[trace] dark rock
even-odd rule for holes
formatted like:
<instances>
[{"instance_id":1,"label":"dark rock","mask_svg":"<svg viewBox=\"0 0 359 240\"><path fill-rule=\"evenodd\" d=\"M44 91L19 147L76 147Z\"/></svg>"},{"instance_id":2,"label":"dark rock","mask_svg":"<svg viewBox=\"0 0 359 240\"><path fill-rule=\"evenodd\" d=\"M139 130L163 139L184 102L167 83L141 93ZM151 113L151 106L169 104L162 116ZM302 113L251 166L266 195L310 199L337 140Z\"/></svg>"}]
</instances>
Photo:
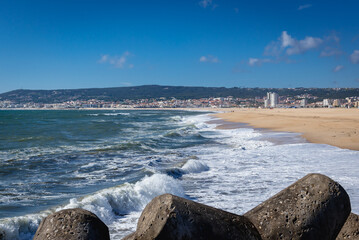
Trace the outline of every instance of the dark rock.
<instances>
[{"instance_id":1,"label":"dark rock","mask_svg":"<svg viewBox=\"0 0 359 240\"><path fill-rule=\"evenodd\" d=\"M94 214L88 211L81 209L75 208L77 209L69 209L60 211L52 214L43 219L35 234L34 240L65 240L63 239L70 240L110 240L109 234L108 227Z\"/></svg>"},{"instance_id":2,"label":"dark rock","mask_svg":"<svg viewBox=\"0 0 359 240\"><path fill-rule=\"evenodd\" d=\"M345 223L341 230L336 239L339 240L351 239L352 240L356 239L357 240L359 239L359 216L355 214L351 213Z\"/></svg>"},{"instance_id":3,"label":"dark rock","mask_svg":"<svg viewBox=\"0 0 359 240\"><path fill-rule=\"evenodd\" d=\"M323 175L319 174L309 174L245 214L257 228L263 239L304 239L308 240L329 239L335 239L340 231L350 213L351 209L349 197L344 189L338 183Z\"/></svg>"},{"instance_id":4,"label":"dark rock","mask_svg":"<svg viewBox=\"0 0 359 240\"><path fill-rule=\"evenodd\" d=\"M151 239L162 240L180 240L189 239L204 240L219 239L223 240L230 239L248 240L253 239L261 239L259 233L253 225L247 218L217 209L179 197L168 194L164 194L155 198L147 205L138 221L136 232L124 238L124 240L147 240Z\"/></svg>"}]
</instances>

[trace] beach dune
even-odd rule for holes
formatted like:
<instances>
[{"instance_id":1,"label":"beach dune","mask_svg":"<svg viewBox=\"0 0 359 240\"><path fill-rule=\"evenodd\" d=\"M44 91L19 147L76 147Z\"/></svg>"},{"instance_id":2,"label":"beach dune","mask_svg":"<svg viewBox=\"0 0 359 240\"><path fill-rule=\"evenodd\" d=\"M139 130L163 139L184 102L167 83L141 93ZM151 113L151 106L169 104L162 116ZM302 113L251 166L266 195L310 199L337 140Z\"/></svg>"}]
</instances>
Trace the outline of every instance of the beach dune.
<instances>
[{"instance_id":1,"label":"beach dune","mask_svg":"<svg viewBox=\"0 0 359 240\"><path fill-rule=\"evenodd\" d=\"M319 108L287 109L253 109L231 109L231 110L216 114L215 116L227 121L246 123L255 128L264 128L277 131L283 131L301 133L304 138L313 143L329 144L330 145L353 150L359 150L359 109L329 108Z\"/></svg>"}]
</instances>

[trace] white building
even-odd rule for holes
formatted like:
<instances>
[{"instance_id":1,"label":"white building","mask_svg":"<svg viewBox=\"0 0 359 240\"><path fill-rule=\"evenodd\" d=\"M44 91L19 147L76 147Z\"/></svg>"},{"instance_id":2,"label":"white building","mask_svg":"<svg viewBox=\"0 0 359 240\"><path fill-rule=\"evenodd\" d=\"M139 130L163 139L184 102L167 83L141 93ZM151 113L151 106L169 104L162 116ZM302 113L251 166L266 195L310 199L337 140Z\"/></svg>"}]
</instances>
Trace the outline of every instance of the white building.
<instances>
[{"instance_id":1,"label":"white building","mask_svg":"<svg viewBox=\"0 0 359 240\"><path fill-rule=\"evenodd\" d=\"M267 92L267 96L264 100L264 107L266 108L270 107L273 108L277 107L277 106L279 102L279 95L277 93L273 92Z\"/></svg>"},{"instance_id":2,"label":"white building","mask_svg":"<svg viewBox=\"0 0 359 240\"><path fill-rule=\"evenodd\" d=\"M264 102L264 107L267 108L268 108L270 103L269 99L265 99Z\"/></svg>"},{"instance_id":3,"label":"white building","mask_svg":"<svg viewBox=\"0 0 359 240\"><path fill-rule=\"evenodd\" d=\"M323 107L330 107L331 106L331 102L330 99L323 99Z\"/></svg>"},{"instance_id":4,"label":"white building","mask_svg":"<svg viewBox=\"0 0 359 240\"><path fill-rule=\"evenodd\" d=\"M270 94L270 106L274 108L277 107L279 100L279 96L278 94L273 92L273 93Z\"/></svg>"},{"instance_id":5,"label":"white building","mask_svg":"<svg viewBox=\"0 0 359 240\"><path fill-rule=\"evenodd\" d=\"M307 99L305 98L301 100L300 105L301 107L305 107L308 103Z\"/></svg>"}]
</instances>

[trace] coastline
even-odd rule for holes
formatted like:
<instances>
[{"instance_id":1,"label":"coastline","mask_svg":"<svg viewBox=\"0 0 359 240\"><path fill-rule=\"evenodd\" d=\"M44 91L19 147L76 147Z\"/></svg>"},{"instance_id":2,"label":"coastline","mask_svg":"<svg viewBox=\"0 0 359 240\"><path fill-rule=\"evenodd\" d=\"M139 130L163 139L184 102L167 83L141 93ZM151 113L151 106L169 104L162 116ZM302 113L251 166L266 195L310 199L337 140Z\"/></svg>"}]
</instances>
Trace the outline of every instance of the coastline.
<instances>
[{"instance_id":1,"label":"coastline","mask_svg":"<svg viewBox=\"0 0 359 240\"><path fill-rule=\"evenodd\" d=\"M143 110L182 111L213 112L214 116L226 122L225 124L219 124L218 128L227 129L246 127L249 126L264 131L290 132L297 133L306 140L311 143L326 144L341 148L359 151L359 109L351 108L352 109L340 108L305 108L295 109L283 108L269 109L247 108L92 108L70 109L42 109L44 108L20 109L0 109L1 110L64 110L87 111L99 111L103 110L112 111L130 111Z\"/></svg>"},{"instance_id":2,"label":"coastline","mask_svg":"<svg viewBox=\"0 0 359 240\"><path fill-rule=\"evenodd\" d=\"M289 132L300 133L303 138L312 143L326 144L346 149L359 151L359 109L329 109L325 108L317 109L304 109L231 109L231 111L215 114L214 116L229 122L239 122L248 124L255 128L262 128L282 132Z\"/></svg>"},{"instance_id":3,"label":"coastline","mask_svg":"<svg viewBox=\"0 0 359 240\"><path fill-rule=\"evenodd\" d=\"M242 111L246 109L223 109L205 109L205 114L195 114L183 112L163 112L157 111L155 115L140 111L123 114L118 111L97 112L75 113L84 117L83 119L73 118L79 123L73 128L75 134L89 133L93 129L96 135L91 135L98 139L98 133L110 133L111 141L106 141L106 146L96 141L91 141L92 146L85 148L78 148L72 144L68 152L61 142L61 151L56 155L61 167L52 168L57 171L66 170L66 174L52 174L60 178L65 175L69 175L69 195L65 195L66 191L62 183L60 191L50 195L55 197L55 206L53 198L47 198L41 191L42 203L30 208L25 204L23 213L0 219L0 236L2 231L13 239L20 235L33 236L40 221L50 211L78 207L93 211L104 220L112 232L111 239L121 239L134 230L142 207L156 195L167 192L183 194L202 203L241 215L259 204L310 172L318 172L338 180L349 191L353 206L353 212L358 212L358 181L356 165L359 151L348 151L326 145L308 144L296 144L295 139L305 140L298 133L280 132L259 128L252 128L249 124L238 122L229 122L212 116L220 113ZM37 164L37 168L45 167L43 171L48 172L47 163L53 163L53 151L47 153L45 145L44 152L28 160L40 160L45 164ZM113 122L127 130L118 132L132 135L131 140L125 136L122 141L112 141ZM17 163L21 169L27 161L12 161L23 157L18 155L4 164L12 174ZM97 186L89 192L84 187L79 195L71 196L74 187L87 186ZM30 177L27 182L32 185L41 186L38 182L47 181L37 178L32 179L33 172L29 170ZM128 205L108 204L114 199L129 199ZM158 126L163 126L162 132L157 132L158 128L152 126L157 114L161 115ZM180 142L184 141L184 147L176 145L172 148L163 148L165 144ZM69 130L65 127L73 125L66 122L53 129ZM16 184L15 180L5 176L3 186L10 186L5 181ZM205 123L215 123L220 128L233 130L216 130ZM45 184L46 189L56 189L53 181ZM71 163L79 165L73 173L69 172ZM34 112L41 119L50 113ZM152 149L168 149L164 151L148 151L148 142ZM125 124L131 121L139 123L130 128ZM31 121L35 118L28 117L20 119L21 123L26 119ZM27 189L27 185L15 185L20 191L22 186ZM22 124L27 129L32 129L30 124ZM55 120L50 116L51 123L61 123ZM38 138L25 138L32 142ZM9 213L13 214L13 209L9 207ZM198 109L184 109L192 112ZM97 128L90 128L92 122ZM36 145L35 153L40 152ZM27 174L21 171L22 177ZM138 154L139 149L145 150ZM112 131L102 131L109 128ZM258 132L268 132L259 135ZM147 173L154 174L146 177ZM64 200L57 200L56 196ZM25 154L32 153L26 150Z\"/></svg>"}]
</instances>

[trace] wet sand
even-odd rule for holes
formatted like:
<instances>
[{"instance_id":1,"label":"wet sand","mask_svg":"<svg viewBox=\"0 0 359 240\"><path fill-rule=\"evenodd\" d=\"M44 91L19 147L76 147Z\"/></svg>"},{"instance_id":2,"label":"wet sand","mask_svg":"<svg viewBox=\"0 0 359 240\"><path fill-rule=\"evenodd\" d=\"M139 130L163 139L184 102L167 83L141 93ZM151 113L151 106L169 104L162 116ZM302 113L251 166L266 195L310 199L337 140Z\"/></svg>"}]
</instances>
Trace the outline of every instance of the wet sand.
<instances>
[{"instance_id":1,"label":"wet sand","mask_svg":"<svg viewBox=\"0 0 359 240\"><path fill-rule=\"evenodd\" d=\"M227 112L215 114L215 116L227 121L235 123L245 123L256 128L262 128L277 131L300 133L302 137L303 137L310 142L315 143L327 144L346 149L359 150L359 109L350 109L336 108L334 109L321 108L317 109L231 109L223 110ZM244 126L242 125L237 125L237 127ZM226 124L223 125L225 128Z\"/></svg>"}]
</instances>

